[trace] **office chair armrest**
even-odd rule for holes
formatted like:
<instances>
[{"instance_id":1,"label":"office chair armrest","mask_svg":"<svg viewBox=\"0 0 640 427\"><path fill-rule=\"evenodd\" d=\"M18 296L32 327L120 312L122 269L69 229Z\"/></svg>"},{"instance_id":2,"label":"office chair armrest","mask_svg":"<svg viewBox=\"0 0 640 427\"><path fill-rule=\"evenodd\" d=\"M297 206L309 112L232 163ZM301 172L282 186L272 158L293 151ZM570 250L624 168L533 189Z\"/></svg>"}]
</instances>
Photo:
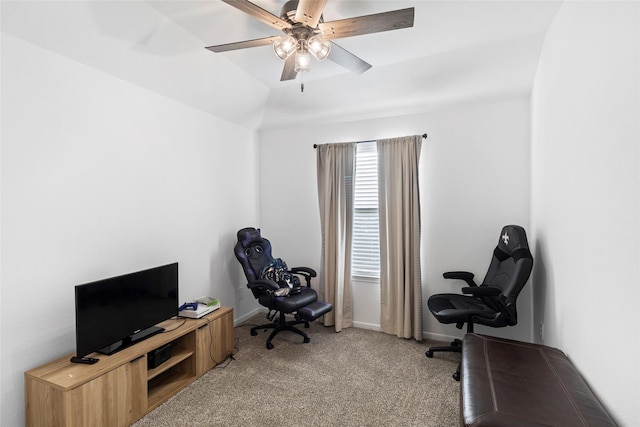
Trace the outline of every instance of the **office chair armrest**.
<instances>
[{"instance_id":1,"label":"office chair armrest","mask_svg":"<svg viewBox=\"0 0 640 427\"><path fill-rule=\"evenodd\" d=\"M456 279L465 281L470 287L476 287L478 286L473 279L474 279L474 274L470 272L462 271L454 271L450 272L445 272L442 276L446 279Z\"/></svg>"},{"instance_id":2,"label":"office chair armrest","mask_svg":"<svg viewBox=\"0 0 640 427\"><path fill-rule=\"evenodd\" d=\"M259 279L248 283L247 286L249 289L258 288L263 288L267 290L275 290L280 289L280 286L274 281L266 279Z\"/></svg>"},{"instance_id":3,"label":"office chair armrest","mask_svg":"<svg viewBox=\"0 0 640 427\"><path fill-rule=\"evenodd\" d=\"M298 274L307 274L311 277L316 277L317 274L316 271L311 268L307 267L292 267L290 270L291 273Z\"/></svg>"},{"instance_id":4,"label":"office chair armrest","mask_svg":"<svg viewBox=\"0 0 640 427\"><path fill-rule=\"evenodd\" d=\"M464 287L461 291L465 294L470 294L480 296L499 296L502 292L500 288L488 286L484 286L478 287L477 285L473 287Z\"/></svg>"},{"instance_id":5,"label":"office chair armrest","mask_svg":"<svg viewBox=\"0 0 640 427\"><path fill-rule=\"evenodd\" d=\"M311 286L311 278L316 277L317 274L316 271L308 267L294 267L289 270L290 273L297 274L303 276L306 282L306 286L309 287Z\"/></svg>"}]
</instances>

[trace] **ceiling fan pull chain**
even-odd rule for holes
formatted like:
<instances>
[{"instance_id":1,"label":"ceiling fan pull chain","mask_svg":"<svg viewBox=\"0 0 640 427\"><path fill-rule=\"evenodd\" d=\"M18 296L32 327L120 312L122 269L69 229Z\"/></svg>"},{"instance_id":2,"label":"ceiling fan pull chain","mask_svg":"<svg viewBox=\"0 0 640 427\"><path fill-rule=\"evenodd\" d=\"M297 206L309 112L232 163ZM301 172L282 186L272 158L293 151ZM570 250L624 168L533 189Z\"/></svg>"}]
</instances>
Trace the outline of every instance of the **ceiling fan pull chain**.
<instances>
[{"instance_id":1,"label":"ceiling fan pull chain","mask_svg":"<svg viewBox=\"0 0 640 427\"><path fill-rule=\"evenodd\" d=\"M300 73L301 75L301 92L304 92L304 83L303 79L304 73Z\"/></svg>"}]
</instances>

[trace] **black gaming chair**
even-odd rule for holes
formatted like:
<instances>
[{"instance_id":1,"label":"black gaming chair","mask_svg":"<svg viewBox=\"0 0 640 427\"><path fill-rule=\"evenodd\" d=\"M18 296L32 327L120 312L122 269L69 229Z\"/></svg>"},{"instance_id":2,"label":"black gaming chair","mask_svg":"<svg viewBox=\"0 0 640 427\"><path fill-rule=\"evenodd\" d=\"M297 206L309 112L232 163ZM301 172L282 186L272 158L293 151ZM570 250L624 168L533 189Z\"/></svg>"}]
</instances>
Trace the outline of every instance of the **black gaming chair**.
<instances>
[{"instance_id":1,"label":"black gaming chair","mask_svg":"<svg viewBox=\"0 0 640 427\"><path fill-rule=\"evenodd\" d=\"M428 308L438 321L445 324L455 323L460 330L466 322L468 333L474 332L474 324L484 325L496 328L517 325L516 299L529 277L533 266L533 258L530 252L525 231L521 226L509 225L503 228L497 246L494 250L488 271L481 285L475 284L473 273L461 271L443 273L444 278L463 280L469 285L461 289L463 294L435 294L428 299ZM461 340L455 339L450 346L429 348L426 357L433 357L433 353L442 351L461 352ZM452 377L459 381L459 367Z\"/></svg>"},{"instance_id":2,"label":"black gaming chair","mask_svg":"<svg viewBox=\"0 0 640 427\"><path fill-rule=\"evenodd\" d=\"M306 267L300 267L290 268L287 273L305 279L305 285L295 289L287 295L278 296L283 287L276 281L260 277L262 271L274 260L271 254L271 245L269 241L261 236L259 229L248 227L237 231L237 242L234 249L235 256L241 264L248 282L247 286L261 305L269 309L267 317L272 323L253 327L250 334L255 336L260 329L273 329L266 342L267 349L273 349L272 339L281 331L286 330L302 335L305 344L310 341L309 336L293 325L302 324L308 329L310 322L332 310L331 304L318 300L316 291L311 288L311 278L315 277L316 273L313 269ZM285 319L288 314L294 315L293 321ZM294 281L299 282L299 278Z\"/></svg>"}]
</instances>

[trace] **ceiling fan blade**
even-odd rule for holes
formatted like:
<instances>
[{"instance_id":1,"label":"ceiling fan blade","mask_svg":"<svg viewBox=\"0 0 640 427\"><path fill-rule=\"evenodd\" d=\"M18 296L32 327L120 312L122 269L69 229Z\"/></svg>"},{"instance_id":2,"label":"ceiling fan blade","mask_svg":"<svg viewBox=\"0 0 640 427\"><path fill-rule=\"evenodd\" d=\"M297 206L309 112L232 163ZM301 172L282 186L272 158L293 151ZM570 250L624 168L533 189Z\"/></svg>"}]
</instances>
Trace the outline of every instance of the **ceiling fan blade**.
<instances>
[{"instance_id":1,"label":"ceiling fan blade","mask_svg":"<svg viewBox=\"0 0 640 427\"><path fill-rule=\"evenodd\" d=\"M295 70L295 55L292 55L285 61L280 81L294 80L297 76L297 72Z\"/></svg>"},{"instance_id":2,"label":"ceiling fan blade","mask_svg":"<svg viewBox=\"0 0 640 427\"><path fill-rule=\"evenodd\" d=\"M279 30L292 27L291 24L256 5L246 0L221 0L224 2L246 13L268 25Z\"/></svg>"},{"instance_id":3,"label":"ceiling fan blade","mask_svg":"<svg viewBox=\"0 0 640 427\"><path fill-rule=\"evenodd\" d=\"M263 38L231 43L219 45L209 46L205 48L209 50L217 53L255 47L272 44L276 40L280 39L280 36L272 36Z\"/></svg>"},{"instance_id":4,"label":"ceiling fan blade","mask_svg":"<svg viewBox=\"0 0 640 427\"><path fill-rule=\"evenodd\" d=\"M414 18L414 7L410 8L351 18L321 23L318 26L321 32L323 39L328 40L380 32L405 28L413 26Z\"/></svg>"},{"instance_id":5,"label":"ceiling fan blade","mask_svg":"<svg viewBox=\"0 0 640 427\"><path fill-rule=\"evenodd\" d=\"M327 0L300 0L297 7L295 17L296 22L306 25L312 28L316 28L321 18Z\"/></svg>"},{"instance_id":6,"label":"ceiling fan blade","mask_svg":"<svg viewBox=\"0 0 640 427\"><path fill-rule=\"evenodd\" d=\"M343 48L332 42L331 52L327 58L332 61L357 74L361 74L373 66Z\"/></svg>"}]
</instances>

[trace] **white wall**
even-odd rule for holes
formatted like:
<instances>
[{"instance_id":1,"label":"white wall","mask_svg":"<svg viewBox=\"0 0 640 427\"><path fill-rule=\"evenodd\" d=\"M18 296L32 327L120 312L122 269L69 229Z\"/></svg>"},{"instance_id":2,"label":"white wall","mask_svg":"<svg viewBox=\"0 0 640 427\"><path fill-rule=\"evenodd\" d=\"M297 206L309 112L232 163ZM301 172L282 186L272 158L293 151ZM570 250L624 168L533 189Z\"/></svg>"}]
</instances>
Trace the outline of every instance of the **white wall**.
<instances>
[{"instance_id":1,"label":"white wall","mask_svg":"<svg viewBox=\"0 0 640 427\"><path fill-rule=\"evenodd\" d=\"M533 274L534 290L535 324L545 322L544 342L565 351L621 425L637 425L640 414L640 345L637 327L640 290L640 238L639 127L639 2L564 2L547 34L534 87L532 105L532 197L533 236L537 261Z\"/></svg>"},{"instance_id":2,"label":"white wall","mask_svg":"<svg viewBox=\"0 0 640 427\"><path fill-rule=\"evenodd\" d=\"M298 129L294 128L277 131L265 131L260 134L260 213L263 232L272 242L275 256L281 257L290 265L305 265L319 269L321 245L316 180L316 154L312 144L376 139L397 136L428 133L428 139L423 141L421 165L421 214L422 218L424 329L427 336L447 339L463 334L452 325L440 325L426 309L426 300L430 294L453 291L458 292L462 284L443 280L442 272L463 269L475 272L480 282L483 278L503 225L514 223L528 228L530 207L529 112L528 98L496 103L456 107L419 114ZM359 283L354 288L354 323L371 328L379 327L379 287ZM525 287L518 302L520 325L490 333L527 340L532 340L531 287Z\"/></svg>"},{"instance_id":3,"label":"white wall","mask_svg":"<svg viewBox=\"0 0 640 427\"><path fill-rule=\"evenodd\" d=\"M2 394L0 425L11 426L24 425L23 371L75 351L74 285L175 261L179 262L180 298L185 301L205 294L220 297L224 305L237 307L236 318L253 309L255 304L236 305L234 288L245 281L232 252L236 230L257 220L258 207L255 199L257 155L255 133L10 36L2 34L2 193L1 350L0 354Z\"/></svg>"},{"instance_id":4,"label":"white wall","mask_svg":"<svg viewBox=\"0 0 640 427\"><path fill-rule=\"evenodd\" d=\"M209 40L202 40L184 26L168 19L161 11L171 2L134 0L128 1L64 1L54 0L42 1L2 0L0 4L3 32L110 74L144 88L246 128L255 129L262 121L262 111L269 92L268 88L251 77L248 72L236 65L223 55L214 55L203 47ZM202 2L178 2L195 7L186 14L192 17L203 10L194 5ZM211 19L206 13L200 19Z\"/></svg>"}]
</instances>

